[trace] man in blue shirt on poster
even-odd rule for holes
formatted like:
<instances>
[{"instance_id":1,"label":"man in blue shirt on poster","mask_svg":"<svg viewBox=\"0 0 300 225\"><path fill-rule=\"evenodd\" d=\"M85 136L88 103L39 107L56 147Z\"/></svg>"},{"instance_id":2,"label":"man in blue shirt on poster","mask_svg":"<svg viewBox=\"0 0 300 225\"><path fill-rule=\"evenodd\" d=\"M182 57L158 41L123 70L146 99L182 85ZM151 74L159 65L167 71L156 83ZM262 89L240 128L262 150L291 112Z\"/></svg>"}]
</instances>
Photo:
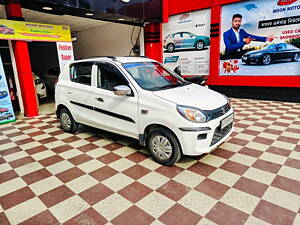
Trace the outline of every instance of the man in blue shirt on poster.
<instances>
[{"instance_id":1,"label":"man in blue shirt on poster","mask_svg":"<svg viewBox=\"0 0 300 225\"><path fill-rule=\"evenodd\" d=\"M257 41L264 42L269 41L269 42L273 41L274 37L272 35L267 37L256 36L248 33L243 29L240 29L240 28L242 21L242 15L238 14L234 14L232 18L232 27L223 34L223 37L226 48L225 49L225 55L230 58L241 58L242 54L241 50L245 46L243 45L250 44L252 40L253 41Z\"/></svg>"}]
</instances>

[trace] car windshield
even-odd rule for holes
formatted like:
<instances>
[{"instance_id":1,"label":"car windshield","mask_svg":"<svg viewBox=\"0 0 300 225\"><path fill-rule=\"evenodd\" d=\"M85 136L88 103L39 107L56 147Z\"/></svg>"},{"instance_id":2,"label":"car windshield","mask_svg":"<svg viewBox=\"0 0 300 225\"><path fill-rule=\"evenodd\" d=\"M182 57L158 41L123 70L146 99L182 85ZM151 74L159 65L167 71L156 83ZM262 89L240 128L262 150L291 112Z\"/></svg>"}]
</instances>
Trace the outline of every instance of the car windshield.
<instances>
[{"instance_id":1,"label":"car windshield","mask_svg":"<svg viewBox=\"0 0 300 225\"><path fill-rule=\"evenodd\" d=\"M157 62L137 62L135 63L124 63L123 66L135 80L142 89L153 91L157 91L166 89L173 88L189 84L191 83L186 81L176 74L170 71Z\"/></svg>"}]
</instances>

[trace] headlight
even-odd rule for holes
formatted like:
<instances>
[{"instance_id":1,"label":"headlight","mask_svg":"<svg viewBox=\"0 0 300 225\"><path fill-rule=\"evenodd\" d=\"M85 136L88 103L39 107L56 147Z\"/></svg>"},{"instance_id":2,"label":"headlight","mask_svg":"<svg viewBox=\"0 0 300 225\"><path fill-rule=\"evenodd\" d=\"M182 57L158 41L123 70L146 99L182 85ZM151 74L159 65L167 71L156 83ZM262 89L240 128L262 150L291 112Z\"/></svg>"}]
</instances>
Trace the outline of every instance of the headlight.
<instances>
[{"instance_id":1,"label":"headlight","mask_svg":"<svg viewBox=\"0 0 300 225\"><path fill-rule=\"evenodd\" d=\"M207 117L205 113L199 109L194 108L186 106L177 106L177 109L178 111L183 117L192 122L203 123L207 121Z\"/></svg>"}]
</instances>

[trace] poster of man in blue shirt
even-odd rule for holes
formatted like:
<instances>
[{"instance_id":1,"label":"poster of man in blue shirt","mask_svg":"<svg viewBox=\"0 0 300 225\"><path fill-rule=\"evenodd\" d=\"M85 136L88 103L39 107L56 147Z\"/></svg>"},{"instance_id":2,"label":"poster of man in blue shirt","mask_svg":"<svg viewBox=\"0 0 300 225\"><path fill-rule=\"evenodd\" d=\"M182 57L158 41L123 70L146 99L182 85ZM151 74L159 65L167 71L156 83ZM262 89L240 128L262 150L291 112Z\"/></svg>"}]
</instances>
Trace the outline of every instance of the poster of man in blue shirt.
<instances>
[{"instance_id":1,"label":"poster of man in blue shirt","mask_svg":"<svg viewBox=\"0 0 300 225\"><path fill-rule=\"evenodd\" d=\"M232 26L230 29L223 33L223 38L225 46L225 52L226 58L238 59L241 58L242 54L242 50L245 45L251 43L251 41L267 42L272 42L274 38L272 35L265 37L258 36L247 33L245 30L240 28L242 23L242 15L240 14L234 14L232 18Z\"/></svg>"}]
</instances>

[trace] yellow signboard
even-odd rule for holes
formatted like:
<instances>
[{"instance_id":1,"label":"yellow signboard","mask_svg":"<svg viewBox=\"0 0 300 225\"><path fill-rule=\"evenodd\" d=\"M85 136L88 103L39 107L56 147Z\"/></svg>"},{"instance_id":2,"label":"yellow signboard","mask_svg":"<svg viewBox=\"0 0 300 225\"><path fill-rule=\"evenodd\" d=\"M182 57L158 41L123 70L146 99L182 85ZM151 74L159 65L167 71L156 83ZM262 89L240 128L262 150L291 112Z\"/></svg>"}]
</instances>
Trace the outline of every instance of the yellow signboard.
<instances>
[{"instance_id":1,"label":"yellow signboard","mask_svg":"<svg viewBox=\"0 0 300 225\"><path fill-rule=\"evenodd\" d=\"M61 42L70 42L71 40L70 27L68 26L56 25L37 23L19 21L7 20L0 19L0 39L18 40L33 41Z\"/></svg>"}]
</instances>

